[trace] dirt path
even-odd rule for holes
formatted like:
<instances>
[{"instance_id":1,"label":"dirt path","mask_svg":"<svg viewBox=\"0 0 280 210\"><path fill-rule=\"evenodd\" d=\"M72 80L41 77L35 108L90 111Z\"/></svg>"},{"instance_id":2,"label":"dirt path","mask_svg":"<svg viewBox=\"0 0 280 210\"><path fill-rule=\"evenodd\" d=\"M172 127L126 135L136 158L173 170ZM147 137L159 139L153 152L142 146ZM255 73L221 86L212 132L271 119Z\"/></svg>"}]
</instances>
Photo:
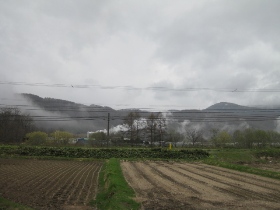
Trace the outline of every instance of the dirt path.
<instances>
[{"instance_id":1,"label":"dirt path","mask_svg":"<svg viewBox=\"0 0 280 210\"><path fill-rule=\"evenodd\" d=\"M97 177L102 164L101 162L55 161L57 160L32 160L10 159L0 159L0 192L3 197L32 207L36 209L92 209L87 206L88 202L95 197L97 190Z\"/></svg>"},{"instance_id":2,"label":"dirt path","mask_svg":"<svg viewBox=\"0 0 280 210\"><path fill-rule=\"evenodd\" d=\"M129 184L133 187L137 195L136 199L142 203L143 209L255 209L280 209L280 181L240 172L203 164L178 163L145 161L146 162L121 162L124 175Z\"/></svg>"}]
</instances>

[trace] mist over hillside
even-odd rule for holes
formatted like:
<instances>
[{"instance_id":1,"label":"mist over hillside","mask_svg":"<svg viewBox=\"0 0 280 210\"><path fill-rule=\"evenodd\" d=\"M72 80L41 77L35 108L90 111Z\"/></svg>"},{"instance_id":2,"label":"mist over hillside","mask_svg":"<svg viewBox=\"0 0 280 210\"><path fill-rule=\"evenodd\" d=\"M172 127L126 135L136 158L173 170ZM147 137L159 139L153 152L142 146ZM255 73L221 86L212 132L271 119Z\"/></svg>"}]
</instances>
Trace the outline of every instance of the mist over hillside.
<instances>
[{"instance_id":1,"label":"mist over hillside","mask_svg":"<svg viewBox=\"0 0 280 210\"><path fill-rule=\"evenodd\" d=\"M59 99L47 98L42 98L36 95L30 94L21 94L28 104L25 109L35 121L37 127L46 130L65 130L74 133L85 133L88 131L93 131L106 129L108 124L108 114L109 116L110 129L115 127L115 131L121 125L123 124L123 119L131 112L138 112L142 118L147 118L152 112L135 109L130 109L116 110L109 107L98 106L93 104L89 106ZM242 130L248 128L252 128L266 130L280 130L280 127L277 120L280 114L280 109L272 109L248 107L226 102L220 102L209 107L203 110L173 110L164 111L163 114L166 119L168 129L172 129L177 131L182 132L186 126L199 130L203 130L207 137L212 129L226 130L232 132L235 130Z\"/></svg>"}]
</instances>

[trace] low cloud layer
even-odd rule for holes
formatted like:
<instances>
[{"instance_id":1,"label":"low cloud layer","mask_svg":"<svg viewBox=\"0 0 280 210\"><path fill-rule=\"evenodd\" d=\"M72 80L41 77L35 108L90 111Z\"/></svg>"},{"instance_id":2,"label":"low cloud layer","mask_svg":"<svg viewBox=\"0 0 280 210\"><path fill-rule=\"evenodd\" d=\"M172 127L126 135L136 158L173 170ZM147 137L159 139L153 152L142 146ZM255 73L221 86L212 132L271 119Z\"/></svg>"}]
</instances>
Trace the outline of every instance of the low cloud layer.
<instances>
[{"instance_id":1,"label":"low cloud layer","mask_svg":"<svg viewBox=\"0 0 280 210\"><path fill-rule=\"evenodd\" d=\"M278 0L263 1L259 0L236 0L224 1L220 0L194 1L189 0L139 1L94 1L90 0L76 1L72 0L64 1L22 0L24 1L0 1L0 75L1 99L12 97L9 92L37 94L42 97L58 98L88 105L93 104L108 106L115 108L182 109L192 108L201 109L221 101L226 101L244 105L279 105L280 77L280 39L279 34L280 4ZM14 82L24 82L19 84Z\"/></svg>"}]
</instances>

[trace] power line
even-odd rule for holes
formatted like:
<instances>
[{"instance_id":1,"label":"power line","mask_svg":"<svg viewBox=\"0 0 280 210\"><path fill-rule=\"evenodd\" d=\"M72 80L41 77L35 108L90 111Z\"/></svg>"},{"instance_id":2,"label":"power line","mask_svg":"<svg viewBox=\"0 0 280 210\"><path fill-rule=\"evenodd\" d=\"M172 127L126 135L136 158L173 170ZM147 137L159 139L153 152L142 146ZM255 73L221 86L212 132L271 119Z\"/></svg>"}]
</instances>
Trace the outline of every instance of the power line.
<instances>
[{"instance_id":1,"label":"power line","mask_svg":"<svg viewBox=\"0 0 280 210\"><path fill-rule=\"evenodd\" d=\"M250 112L280 112L280 108L255 108L251 107L241 108L217 109L205 109L201 110L193 109L176 110L156 111L146 111L139 109L126 109L116 110L109 107L99 106L101 107L91 106L87 106L83 105L81 106L78 104L71 106L73 105L68 105L63 107L63 109L61 105L44 105L40 108L39 105L17 104L0 104L0 108L11 108L16 107L31 111L54 111L65 112L69 111L82 112L106 112L110 111L115 112L127 112L148 113L152 112L169 113L213 113L228 113L245 112L243 113ZM145 108L143 109L147 109L149 108Z\"/></svg>"},{"instance_id":2,"label":"power line","mask_svg":"<svg viewBox=\"0 0 280 210\"><path fill-rule=\"evenodd\" d=\"M279 116L269 116L265 115L249 116L224 115L217 116L205 116L201 115L203 116L170 116L166 118L163 117L166 121L174 122L178 121L183 121L187 120L191 122L232 122L257 121L273 121L280 120ZM30 119L31 117L33 121L48 121L52 122L59 121L83 121L102 120L104 121L109 119L105 116L107 115L99 116L57 116L35 115L29 115ZM125 118L125 116L116 115L111 117L111 120L116 120L123 121ZM141 121L149 121L149 119L147 118L143 117L137 120ZM157 117L153 119L157 120L162 119L162 117L158 118ZM6 119L4 118L0 119L0 121L5 121ZM13 117L18 116L19 115L9 115Z\"/></svg>"},{"instance_id":3,"label":"power line","mask_svg":"<svg viewBox=\"0 0 280 210\"><path fill-rule=\"evenodd\" d=\"M0 81L0 85L4 85L25 86L45 87L60 88L75 88L80 89L97 88L105 90L112 90L116 89L125 90L142 90L151 91L149 90L156 91L170 91L183 92L204 91L226 92L238 93L247 92L256 92L269 93L276 92L274 93L280 92L280 89L275 89L253 88L249 89L239 88L221 88L199 87L194 87L176 88L172 88L161 86L136 87L135 86L111 85L108 86L104 85L96 85L90 84L86 85L76 84L58 84L36 83L18 82L4 81Z\"/></svg>"},{"instance_id":4,"label":"power line","mask_svg":"<svg viewBox=\"0 0 280 210\"><path fill-rule=\"evenodd\" d=\"M55 105L45 106L41 108L37 106L30 105L24 104L16 104L11 107L16 107L24 111L33 112L40 112L44 111L49 113L49 115L30 115L34 121L77 121L84 120L82 121L99 120L105 120L108 112L112 112L111 119L114 120L124 120L125 116L128 112L135 111L145 117L154 112L147 111L131 110L119 111L104 107L92 107L73 105L61 108L61 105ZM167 115L171 113L167 118L168 121L176 120L181 121L185 120L189 120L193 122L218 122L241 121L265 121L278 120L280 113L280 109L240 108L235 109L222 109L188 110L183 110L156 112L154 113L161 113ZM75 111L76 116L69 116L67 112L72 112ZM80 116L76 113L84 113L88 116ZM7 104L0 104L0 106L7 106ZM55 116L48 116L53 115Z\"/></svg>"}]
</instances>

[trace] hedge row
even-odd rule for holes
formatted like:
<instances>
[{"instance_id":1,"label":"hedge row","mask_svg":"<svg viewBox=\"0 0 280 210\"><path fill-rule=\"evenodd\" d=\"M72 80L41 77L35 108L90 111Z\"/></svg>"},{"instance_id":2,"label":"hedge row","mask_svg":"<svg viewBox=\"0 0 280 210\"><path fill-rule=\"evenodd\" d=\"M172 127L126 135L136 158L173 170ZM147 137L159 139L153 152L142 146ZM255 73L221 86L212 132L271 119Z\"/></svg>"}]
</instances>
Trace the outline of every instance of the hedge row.
<instances>
[{"instance_id":1,"label":"hedge row","mask_svg":"<svg viewBox=\"0 0 280 210\"><path fill-rule=\"evenodd\" d=\"M113 148L103 149L78 148L66 147L48 147L14 146L0 146L0 155L8 155L31 156L49 156L58 157L81 158L94 158L98 159L121 158L149 158L172 159L186 159L195 160L207 157L210 155L206 151L200 150L170 150L158 148L154 149L117 149Z\"/></svg>"}]
</instances>

